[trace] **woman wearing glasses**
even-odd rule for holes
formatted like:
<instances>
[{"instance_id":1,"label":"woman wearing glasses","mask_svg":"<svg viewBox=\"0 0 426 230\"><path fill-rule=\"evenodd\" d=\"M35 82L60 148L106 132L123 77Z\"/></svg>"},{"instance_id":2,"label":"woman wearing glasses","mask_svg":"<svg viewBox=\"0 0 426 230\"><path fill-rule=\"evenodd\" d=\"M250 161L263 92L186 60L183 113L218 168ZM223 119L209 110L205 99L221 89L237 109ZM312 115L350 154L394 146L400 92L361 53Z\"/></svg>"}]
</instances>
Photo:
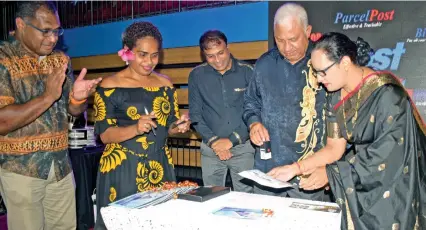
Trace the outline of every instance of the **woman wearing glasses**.
<instances>
[{"instance_id":1,"label":"woman wearing glasses","mask_svg":"<svg viewBox=\"0 0 426 230\"><path fill-rule=\"evenodd\" d=\"M354 43L345 35L338 33L328 33L315 43L312 54L313 73L329 92L326 108L327 131L328 137L326 146L309 158L291 165L283 166L271 170L269 174L280 180L286 181L298 175L302 176L300 187L306 190L314 190L329 184L342 211L342 229L426 229L426 178L425 174L426 166L425 156L426 150L426 127L406 91L395 76L388 72L377 72L364 66L369 62L370 46L360 38ZM343 157L347 143L354 145L352 151Z\"/></svg>"}]
</instances>

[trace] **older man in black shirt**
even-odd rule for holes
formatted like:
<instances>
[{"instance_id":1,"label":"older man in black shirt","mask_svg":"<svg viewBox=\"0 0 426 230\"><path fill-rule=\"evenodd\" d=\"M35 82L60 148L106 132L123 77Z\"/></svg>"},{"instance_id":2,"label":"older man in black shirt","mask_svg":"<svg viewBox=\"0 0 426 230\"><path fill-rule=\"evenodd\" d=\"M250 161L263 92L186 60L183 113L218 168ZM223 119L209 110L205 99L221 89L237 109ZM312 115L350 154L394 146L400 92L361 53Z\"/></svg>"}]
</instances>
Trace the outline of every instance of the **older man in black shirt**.
<instances>
[{"instance_id":1,"label":"older man in black shirt","mask_svg":"<svg viewBox=\"0 0 426 230\"><path fill-rule=\"evenodd\" d=\"M250 129L251 141L258 146L262 146L264 142L270 141L272 153L268 155L256 154L254 168L277 178L281 174L285 174L285 167L308 157L324 147L326 139L325 115L323 110L325 103L326 93L313 74L310 58L312 47L309 37L312 28L308 23L308 18L305 8L295 3L285 3L277 11L274 18L274 35L276 46L264 54L257 60L253 77L245 94L245 109L243 117ZM313 191L309 191L297 188L274 189L256 185L254 189L255 193L281 196L294 198L325 201L329 199L324 193L323 187ZM289 182L298 184L301 178L296 176Z\"/></svg>"},{"instance_id":2,"label":"older man in black shirt","mask_svg":"<svg viewBox=\"0 0 426 230\"><path fill-rule=\"evenodd\" d=\"M241 177L237 174L242 171L252 169L254 162L254 149L250 143L248 129L242 118L244 99L244 92L247 87L252 74L252 67L248 64L234 58L230 53L227 46L227 38L222 32L214 30L215 31L208 31L201 36L200 41L200 48L207 61L193 69L189 76L189 111L191 119L197 132L201 134L203 141L201 145L201 159L204 185L210 185L223 186L229 168L235 191L252 192L252 187L241 182Z\"/></svg>"}]
</instances>

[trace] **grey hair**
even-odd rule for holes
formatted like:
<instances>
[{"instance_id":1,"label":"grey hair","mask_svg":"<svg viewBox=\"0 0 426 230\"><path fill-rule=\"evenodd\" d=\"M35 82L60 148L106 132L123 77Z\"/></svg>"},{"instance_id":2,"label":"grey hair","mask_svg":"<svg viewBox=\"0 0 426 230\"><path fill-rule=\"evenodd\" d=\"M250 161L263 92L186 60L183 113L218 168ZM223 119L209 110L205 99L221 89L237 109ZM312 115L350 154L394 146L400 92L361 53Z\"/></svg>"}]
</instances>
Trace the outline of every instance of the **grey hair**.
<instances>
[{"instance_id":1,"label":"grey hair","mask_svg":"<svg viewBox=\"0 0 426 230\"><path fill-rule=\"evenodd\" d=\"M301 5L294 3L284 3L276 12L274 18L274 26L277 24L282 24L286 23L290 19L295 18L300 20L301 24L304 28L305 30L308 26L308 16L306 11Z\"/></svg>"},{"instance_id":2,"label":"grey hair","mask_svg":"<svg viewBox=\"0 0 426 230\"><path fill-rule=\"evenodd\" d=\"M36 13L41 7L45 7L50 13L54 14L58 13L55 5L54 2L50 1L21 1L19 2L18 3L17 10L15 14L16 18L28 19L32 19L36 17Z\"/></svg>"}]
</instances>

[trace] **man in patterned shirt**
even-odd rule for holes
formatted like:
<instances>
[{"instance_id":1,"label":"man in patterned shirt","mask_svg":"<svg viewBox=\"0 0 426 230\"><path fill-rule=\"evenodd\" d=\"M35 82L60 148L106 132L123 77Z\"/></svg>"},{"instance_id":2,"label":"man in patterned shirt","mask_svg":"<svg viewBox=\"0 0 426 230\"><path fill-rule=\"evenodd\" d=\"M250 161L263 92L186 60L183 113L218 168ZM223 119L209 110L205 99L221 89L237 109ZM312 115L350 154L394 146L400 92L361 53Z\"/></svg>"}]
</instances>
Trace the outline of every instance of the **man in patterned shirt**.
<instances>
[{"instance_id":1,"label":"man in patterned shirt","mask_svg":"<svg viewBox=\"0 0 426 230\"><path fill-rule=\"evenodd\" d=\"M57 12L54 5L48 2L20 2L16 14L16 31L15 36L6 41L0 43L0 169L1 194L4 199L8 213L8 228L13 230L34 229L76 229L75 193L72 171L68 156L68 113L74 116L78 115L86 109L86 99L94 89L101 79L83 80L86 72L85 68L74 82L69 58L64 54L53 50L59 37L64 31L60 26Z\"/></svg>"}]
</instances>

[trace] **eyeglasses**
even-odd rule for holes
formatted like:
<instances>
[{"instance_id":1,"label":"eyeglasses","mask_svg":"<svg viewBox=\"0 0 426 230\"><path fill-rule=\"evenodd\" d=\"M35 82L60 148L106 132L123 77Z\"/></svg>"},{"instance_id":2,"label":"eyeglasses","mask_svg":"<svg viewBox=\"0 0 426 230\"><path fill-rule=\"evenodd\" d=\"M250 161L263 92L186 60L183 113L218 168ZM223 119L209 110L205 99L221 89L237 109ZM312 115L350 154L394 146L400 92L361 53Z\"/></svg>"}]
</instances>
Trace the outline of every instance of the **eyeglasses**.
<instances>
[{"instance_id":1,"label":"eyeglasses","mask_svg":"<svg viewBox=\"0 0 426 230\"><path fill-rule=\"evenodd\" d=\"M312 68L313 73L312 71L314 77L317 77L318 75L322 77L325 77L326 75L326 71L327 71L333 66L341 60L337 60L339 61L336 61L329 66L322 70L316 70Z\"/></svg>"},{"instance_id":2,"label":"eyeglasses","mask_svg":"<svg viewBox=\"0 0 426 230\"><path fill-rule=\"evenodd\" d=\"M24 22L27 23L25 24L41 32L44 37L49 37L53 35L55 36L59 36L63 35L64 31L65 30L61 27L60 27L56 29L41 29L35 26L28 22Z\"/></svg>"}]
</instances>

